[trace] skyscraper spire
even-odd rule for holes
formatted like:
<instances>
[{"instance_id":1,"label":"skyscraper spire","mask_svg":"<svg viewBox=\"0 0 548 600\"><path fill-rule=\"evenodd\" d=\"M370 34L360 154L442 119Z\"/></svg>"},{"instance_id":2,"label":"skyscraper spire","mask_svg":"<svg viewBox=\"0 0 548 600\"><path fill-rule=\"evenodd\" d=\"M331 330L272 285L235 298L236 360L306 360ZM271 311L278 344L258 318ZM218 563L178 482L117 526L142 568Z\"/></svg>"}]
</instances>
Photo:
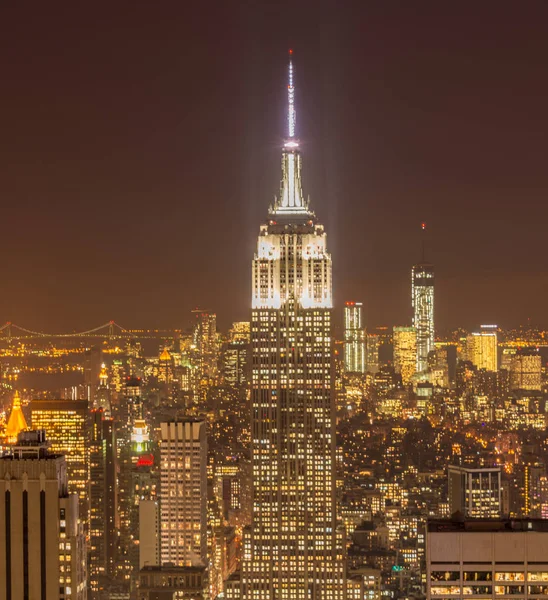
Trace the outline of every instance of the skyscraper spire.
<instances>
[{"instance_id":1,"label":"skyscraper spire","mask_svg":"<svg viewBox=\"0 0 548 600\"><path fill-rule=\"evenodd\" d=\"M278 215L285 214L309 215L308 204L304 198L302 190L301 177L301 156L299 152L299 143L295 136L296 115L295 108L295 96L293 63L292 58L294 50L290 49L288 67L288 136L285 142L282 157L282 177L280 195L276 200L274 208L271 212Z\"/></svg>"},{"instance_id":2,"label":"skyscraper spire","mask_svg":"<svg viewBox=\"0 0 548 600\"><path fill-rule=\"evenodd\" d=\"M294 138L295 138L295 132L296 116L294 100L293 66L292 57L294 51L290 48L289 52L288 75L288 139L286 143L286 147L294 147L298 145Z\"/></svg>"}]
</instances>

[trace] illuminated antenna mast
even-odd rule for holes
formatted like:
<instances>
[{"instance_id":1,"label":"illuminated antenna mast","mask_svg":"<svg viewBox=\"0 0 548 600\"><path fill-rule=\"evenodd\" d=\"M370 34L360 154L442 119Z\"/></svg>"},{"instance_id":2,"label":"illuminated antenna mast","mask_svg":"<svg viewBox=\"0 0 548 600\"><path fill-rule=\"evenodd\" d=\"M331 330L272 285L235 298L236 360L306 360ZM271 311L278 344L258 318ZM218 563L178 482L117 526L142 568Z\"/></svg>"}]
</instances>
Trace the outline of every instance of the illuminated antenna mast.
<instances>
[{"instance_id":1,"label":"illuminated antenna mast","mask_svg":"<svg viewBox=\"0 0 548 600\"><path fill-rule=\"evenodd\" d=\"M293 51L291 48L289 51L288 80L288 129L289 139L285 146L296 146L297 144L294 139L295 135L295 125L296 117L294 101L293 69L292 57Z\"/></svg>"}]
</instances>

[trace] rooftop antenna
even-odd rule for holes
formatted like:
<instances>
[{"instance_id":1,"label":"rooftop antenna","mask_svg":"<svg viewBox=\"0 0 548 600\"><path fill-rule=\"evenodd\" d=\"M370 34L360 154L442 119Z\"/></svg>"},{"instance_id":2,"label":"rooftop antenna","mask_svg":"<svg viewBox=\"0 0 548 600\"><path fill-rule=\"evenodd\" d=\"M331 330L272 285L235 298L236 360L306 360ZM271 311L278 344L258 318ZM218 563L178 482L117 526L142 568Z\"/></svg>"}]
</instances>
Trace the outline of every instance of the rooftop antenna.
<instances>
[{"instance_id":1,"label":"rooftop antenna","mask_svg":"<svg viewBox=\"0 0 548 600\"><path fill-rule=\"evenodd\" d=\"M288 92L288 138L285 144L285 147L293 148L298 147L298 143L295 137L296 113L294 100L295 96L294 79L294 72L292 58L293 54L293 50L289 48L288 79L288 84L287 88Z\"/></svg>"},{"instance_id":2,"label":"rooftop antenna","mask_svg":"<svg viewBox=\"0 0 548 600\"><path fill-rule=\"evenodd\" d=\"M425 241L426 233L425 235L426 229L426 222L422 222L421 225L421 262L425 264Z\"/></svg>"}]
</instances>

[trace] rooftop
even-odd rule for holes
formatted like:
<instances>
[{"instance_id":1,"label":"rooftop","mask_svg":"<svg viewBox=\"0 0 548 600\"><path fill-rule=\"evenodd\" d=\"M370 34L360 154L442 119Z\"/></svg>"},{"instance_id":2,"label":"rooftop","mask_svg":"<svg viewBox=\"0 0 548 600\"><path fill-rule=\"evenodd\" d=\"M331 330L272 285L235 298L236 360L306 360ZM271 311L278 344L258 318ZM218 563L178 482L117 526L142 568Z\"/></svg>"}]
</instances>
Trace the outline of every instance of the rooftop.
<instances>
[{"instance_id":1,"label":"rooftop","mask_svg":"<svg viewBox=\"0 0 548 600\"><path fill-rule=\"evenodd\" d=\"M527 519L529 518L517 519L504 518L498 519L465 519L453 518L451 519L436 519L428 520L427 527L429 533L464 532L525 532L529 531L534 532L548 532L548 519Z\"/></svg>"}]
</instances>

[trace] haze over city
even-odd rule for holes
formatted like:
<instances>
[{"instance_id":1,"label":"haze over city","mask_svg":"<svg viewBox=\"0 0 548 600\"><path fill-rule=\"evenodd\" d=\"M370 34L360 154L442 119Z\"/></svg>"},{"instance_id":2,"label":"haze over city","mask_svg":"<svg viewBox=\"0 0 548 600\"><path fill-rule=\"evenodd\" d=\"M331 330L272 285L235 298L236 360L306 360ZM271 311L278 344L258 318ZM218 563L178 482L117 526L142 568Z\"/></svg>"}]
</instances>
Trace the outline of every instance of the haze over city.
<instances>
[{"instance_id":1,"label":"haze over city","mask_svg":"<svg viewBox=\"0 0 548 600\"><path fill-rule=\"evenodd\" d=\"M100 2L89 6L4 3L1 9L2 89L0 100L0 193L5 221L0 246L4 260L0 320L50 332L86 329L113 318L126 327L183 327L195 305L215 310L222 325L248 317L250 289L249 262L258 226L279 187L279 152L284 124L284 55L291 46L296 54L298 133L304 158L304 191L329 231L334 264L334 299L340 309L347 298L363 300L367 327L409 322L410 265L420 258L419 223L428 222L427 256L436 266L436 318L440 331L492 321L508 328L527 322L545 326L544 299L548 292L544 243L548 182L545 160L548 119L546 115L548 44L544 27L548 13L546 2L502 2L477 4L425 2L420 4L345 2L216 3L213 12L209 4Z\"/></svg>"}]
</instances>

